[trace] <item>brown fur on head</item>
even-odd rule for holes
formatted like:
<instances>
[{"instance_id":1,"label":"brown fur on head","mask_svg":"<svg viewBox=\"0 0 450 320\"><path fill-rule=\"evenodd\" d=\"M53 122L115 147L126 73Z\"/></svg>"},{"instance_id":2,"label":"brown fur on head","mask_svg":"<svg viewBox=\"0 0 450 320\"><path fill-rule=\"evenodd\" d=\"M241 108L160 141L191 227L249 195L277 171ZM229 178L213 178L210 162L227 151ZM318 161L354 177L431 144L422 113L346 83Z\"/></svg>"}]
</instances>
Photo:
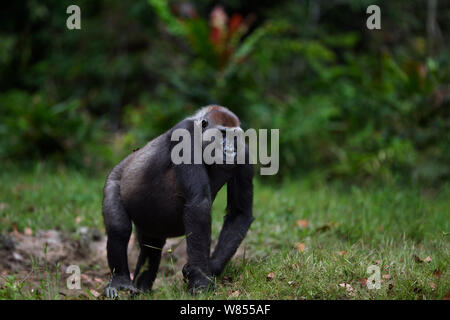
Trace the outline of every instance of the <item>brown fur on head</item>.
<instances>
[{"instance_id":1,"label":"brown fur on head","mask_svg":"<svg viewBox=\"0 0 450 320\"><path fill-rule=\"evenodd\" d=\"M198 111L194 118L199 119L206 119L210 122L216 125L232 128L233 127L239 127L240 123L239 118L232 112L227 108L222 106L216 105L211 105L205 107Z\"/></svg>"}]
</instances>

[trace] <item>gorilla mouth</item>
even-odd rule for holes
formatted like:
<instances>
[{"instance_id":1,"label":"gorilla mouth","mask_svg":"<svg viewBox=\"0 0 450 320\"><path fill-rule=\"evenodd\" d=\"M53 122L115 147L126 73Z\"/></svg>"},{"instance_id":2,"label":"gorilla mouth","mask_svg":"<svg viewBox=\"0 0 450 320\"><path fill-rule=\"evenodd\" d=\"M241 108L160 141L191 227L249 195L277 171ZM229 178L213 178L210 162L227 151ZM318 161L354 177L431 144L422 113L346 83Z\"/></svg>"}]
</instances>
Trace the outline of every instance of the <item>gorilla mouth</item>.
<instances>
[{"instance_id":1,"label":"gorilla mouth","mask_svg":"<svg viewBox=\"0 0 450 320\"><path fill-rule=\"evenodd\" d=\"M234 158L236 156L236 152L234 147L233 144L227 143L225 143L224 148L224 153L227 158Z\"/></svg>"}]
</instances>

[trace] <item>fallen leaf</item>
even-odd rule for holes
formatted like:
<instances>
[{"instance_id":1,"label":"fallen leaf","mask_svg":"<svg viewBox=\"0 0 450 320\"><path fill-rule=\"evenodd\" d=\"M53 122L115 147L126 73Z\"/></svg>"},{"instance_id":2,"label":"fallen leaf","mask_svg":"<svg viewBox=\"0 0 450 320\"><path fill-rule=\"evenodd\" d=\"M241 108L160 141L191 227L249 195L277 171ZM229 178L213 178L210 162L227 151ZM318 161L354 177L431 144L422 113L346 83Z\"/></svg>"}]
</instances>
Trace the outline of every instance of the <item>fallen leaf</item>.
<instances>
[{"instance_id":1,"label":"fallen leaf","mask_svg":"<svg viewBox=\"0 0 450 320\"><path fill-rule=\"evenodd\" d=\"M240 291L238 290L236 291L235 291L231 293L231 297L238 297L240 293Z\"/></svg>"},{"instance_id":2,"label":"fallen leaf","mask_svg":"<svg viewBox=\"0 0 450 320\"><path fill-rule=\"evenodd\" d=\"M308 220L302 219L301 220L297 220L296 224L298 224L296 225L302 228L307 228L308 226Z\"/></svg>"},{"instance_id":3,"label":"fallen leaf","mask_svg":"<svg viewBox=\"0 0 450 320\"><path fill-rule=\"evenodd\" d=\"M375 260L374 262L376 263L374 264L381 265L382 261L380 260Z\"/></svg>"},{"instance_id":4,"label":"fallen leaf","mask_svg":"<svg viewBox=\"0 0 450 320\"><path fill-rule=\"evenodd\" d=\"M425 257L427 258L421 259L419 256L415 255L414 254L414 259L416 263L431 262L432 260L433 259L429 256Z\"/></svg>"},{"instance_id":5,"label":"fallen leaf","mask_svg":"<svg viewBox=\"0 0 450 320\"><path fill-rule=\"evenodd\" d=\"M434 292L435 288L436 290L436 284L432 282L431 281L430 286Z\"/></svg>"},{"instance_id":6,"label":"fallen leaf","mask_svg":"<svg viewBox=\"0 0 450 320\"><path fill-rule=\"evenodd\" d=\"M389 274L385 274L381 277L383 277L383 279L391 279L391 275Z\"/></svg>"},{"instance_id":7,"label":"fallen leaf","mask_svg":"<svg viewBox=\"0 0 450 320\"><path fill-rule=\"evenodd\" d=\"M359 279L359 283L363 286L367 286L367 283L368 279L366 278L361 278L363 279Z\"/></svg>"},{"instance_id":8,"label":"fallen leaf","mask_svg":"<svg viewBox=\"0 0 450 320\"><path fill-rule=\"evenodd\" d=\"M352 294L354 291L353 287L350 284L346 283L343 283L339 284L339 286L346 289L347 293Z\"/></svg>"},{"instance_id":9,"label":"fallen leaf","mask_svg":"<svg viewBox=\"0 0 450 320\"><path fill-rule=\"evenodd\" d=\"M81 216L77 216L75 219L75 223L78 224L82 221L82 217Z\"/></svg>"},{"instance_id":10,"label":"fallen leaf","mask_svg":"<svg viewBox=\"0 0 450 320\"><path fill-rule=\"evenodd\" d=\"M293 285L294 283L294 281L288 281L289 286L290 285Z\"/></svg>"},{"instance_id":11,"label":"fallen leaf","mask_svg":"<svg viewBox=\"0 0 450 320\"><path fill-rule=\"evenodd\" d=\"M100 293L93 289L90 289L90 293L96 298L98 298L100 295Z\"/></svg>"},{"instance_id":12,"label":"fallen leaf","mask_svg":"<svg viewBox=\"0 0 450 320\"><path fill-rule=\"evenodd\" d=\"M85 274L81 274L80 276L82 281L86 283L90 283L88 284L92 283L92 278L89 276Z\"/></svg>"},{"instance_id":13,"label":"fallen leaf","mask_svg":"<svg viewBox=\"0 0 450 320\"><path fill-rule=\"evenodd\" d=\"M27 227L24 229L24 234L27 236L32 236L33 234L33 232L31 228Z\"/></svg>"},{"instance_id":14,"label":"fallen leaf","mask_svg":"<svg viewBox=\"0 0 450 320\"><path fill-rule=\"evenodd\" d=\"M347 254L347 251L337 251L337 254L341 256L343 256Z\"/></svg>"},{"instance_id":15,"label":"fallen leaf","mask_svg":"<svg viewBox=\"0 0 450 320\"><path fill-rule=\"evenodd\" d=\"M305 244L303 243L298 243L297 242L296 247L299 252L303 252L306 248Z\"/></svg>"},{"instance_id":16,"label":"fallen leaf","mask_svg":"<svg viewBox=\"0 0 450 320\"><path fill-rule=\"evenodd\" d=\"M274 272L270 272L267 276L266 279L269 281L273 279L274 277Z\"/></svg>"}]
</instances>

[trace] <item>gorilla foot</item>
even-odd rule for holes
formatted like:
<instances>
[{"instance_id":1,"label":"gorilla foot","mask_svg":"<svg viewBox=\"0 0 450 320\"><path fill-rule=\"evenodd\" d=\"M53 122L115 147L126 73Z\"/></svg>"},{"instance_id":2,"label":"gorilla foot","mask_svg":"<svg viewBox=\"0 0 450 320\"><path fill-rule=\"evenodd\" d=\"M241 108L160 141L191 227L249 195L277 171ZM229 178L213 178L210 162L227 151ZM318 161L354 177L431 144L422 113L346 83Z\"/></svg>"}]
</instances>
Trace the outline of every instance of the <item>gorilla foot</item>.
<instances>
[{"instance_id":1,"label":"gorilla foot","mask_svg":"<svg viewBox=\"0 0 450 320\"><path fill-rule=\"evenodd\" d=\"M214 283L212 277L206 274L199 269L192 267L187 263L183 268L182 272L185 280L188 280L188 286L187 288L190 293L195 295L196 294L203 293L209 291L213 291L215 288Z\"/></svg>"},{"instance_id":2,"label":"gorilla foot","mask_svg":"<svg viewBox=\"0 0 450 320\"><path fill-rule=\"evenodd\" d=\"M198 280L191 280L188 282L188 286L187 288L189 293L193 295L195 295L211 291L214 291L215 287L213 282L210 280L200 279L196 279Z\"/></svg>"},{"instance_id":3,"label":"gorilla foot","mask_svg":"<svg viewBox=\"0 0 450 320\"><path fill-rule=\"evenodd\" d=\"M105 289L105 295L107 298L114 299L118 298L119 294L118 290L123 291L127 291L133 294L138 294L140 291L134 287L129 278L127 279L124 277L114 277L108 284Z\"/></svg>"}]
</instances>

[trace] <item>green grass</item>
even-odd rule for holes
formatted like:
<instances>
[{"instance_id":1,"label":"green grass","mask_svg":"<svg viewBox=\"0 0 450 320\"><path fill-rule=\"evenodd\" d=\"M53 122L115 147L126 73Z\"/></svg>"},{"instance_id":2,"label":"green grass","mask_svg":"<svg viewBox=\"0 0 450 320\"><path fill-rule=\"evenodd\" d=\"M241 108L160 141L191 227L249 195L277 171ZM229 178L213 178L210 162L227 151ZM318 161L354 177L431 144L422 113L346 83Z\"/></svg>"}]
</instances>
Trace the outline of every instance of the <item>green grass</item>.
<instances>
[{"instance_id":1,"label":"green grass","mask_svg":"<svg viewBox=\"0 0 450 320\"><path fill-rule=\"evenodd\" d=\"M142 294L137 298L150 299L350 299L441 299L450 292L449 258L450 185L446 185L438 191L428 192L415 187L385 186L362 187L334 184L318 184L314 186L299 182L287 182L279 186L269 186L260 180L255 183L254 212L255 220L243 244L245 255L233 258L216 282L217 291L193 297L185 292L186 284L180 279L172 280L151 294ZM75 217L80 215L84 225L103 230L101 211L102 190L105 174L90 176L66 169L54 170L39 164L34 170L22 171L18 169L4 170L0 173L0 203L7 204L0 211L0 232L12 231L14 223L20 232L29 227L33 229L58 229L75 236L77 228ZM42 277L40 291L26 291L26 280L15 277L13 270L0 287L0 299L65 298L53 288L55 279L65 279L66 275L52 274L51 265ZM218 238L226 201L223 190L216 200L213 210L213 238ZM379 265L383 281L380 289L370 290L359 282L371 275L366 272L370 265ZM309 221L306 228L299 227L296 221L301 219ZM429 256L432 261L419 263L415 257L423 259ZM304 244L305 248L301 253L296 246L297 242ZM157 276L162 278L171 276L160 272ZM351 290L339 285L349 283ZM57 293L49 295L49 288ZM440 270L440 277L436 276L436 270ZM124 293L121 298L129 298ZM93 298L91 294L83 298ZM267 278L272 271L274 276Z\"/></svg>"}]
</instances>

